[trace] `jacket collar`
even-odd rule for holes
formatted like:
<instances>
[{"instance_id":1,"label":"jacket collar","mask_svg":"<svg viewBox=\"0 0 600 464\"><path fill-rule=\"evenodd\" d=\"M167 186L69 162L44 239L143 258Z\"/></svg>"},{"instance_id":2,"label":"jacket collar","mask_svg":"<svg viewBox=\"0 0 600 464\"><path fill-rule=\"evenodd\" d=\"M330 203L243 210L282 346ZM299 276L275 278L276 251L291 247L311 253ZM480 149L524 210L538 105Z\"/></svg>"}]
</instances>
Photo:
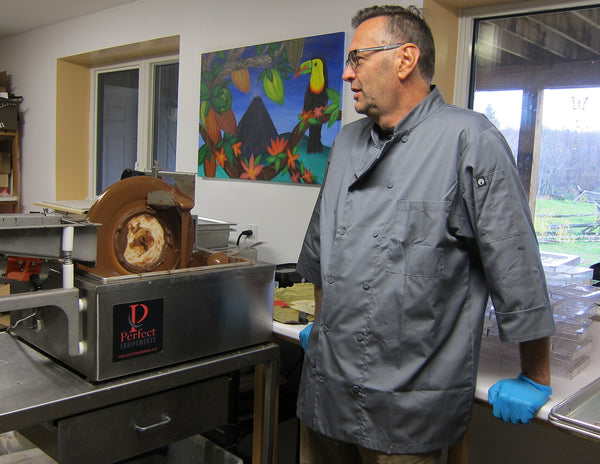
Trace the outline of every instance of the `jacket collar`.
<instances>
[{"instance_id":1,"label":"jacket collar","mask_svg":"<svg viewBox=\"0 0 600 464\"><path fill-rule=\"evenodd\" d=\"M445 104L445 102L437 86L431 86L431 92L403 118L398 122L394 129L391 139L393 140L408 134L430 115L432 111ZM382 145L388 140L381 137L379 128L373 122L371 130L371 138L374 145Z\"/></svg>"},{"instance_id":2,"label":"jacket collar","mask_svg":"<svg viewBox=\"0 0 600 464\"><path fill-rule=\"evenodd\" d=\"M376 124L371 122L370 134L371 140L368 144L361 158L353 160L354 181L356 181L376 165L394 143L401 140L405 137L409 136L412 131L435 111L445 103L443 98L437 87L433 86L431 92L400 121L394 128L393 135L389 138L384 137Z\"/></svg>"}]
</instances>

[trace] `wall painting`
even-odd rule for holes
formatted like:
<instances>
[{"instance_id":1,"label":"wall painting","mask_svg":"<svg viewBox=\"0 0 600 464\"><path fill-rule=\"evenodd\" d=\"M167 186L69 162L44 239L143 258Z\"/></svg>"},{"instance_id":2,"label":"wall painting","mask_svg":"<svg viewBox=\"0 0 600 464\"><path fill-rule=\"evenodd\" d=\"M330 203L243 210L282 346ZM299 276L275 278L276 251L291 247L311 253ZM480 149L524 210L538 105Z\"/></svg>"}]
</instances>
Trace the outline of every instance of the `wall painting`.
<instances>
[{"instance_id":1,"label":"wall painting","mask_svg":"<svg viewBox=\"0 0 600 464\"><path fill-rule=\"evenodd\" d=\"M331 144L341 125L341 101L343 62L344 32L294 39L202 54L201 93L199 133L198 175L209 178L238 179L319 185L322 181Z\"/></svg>"}]
</instances>

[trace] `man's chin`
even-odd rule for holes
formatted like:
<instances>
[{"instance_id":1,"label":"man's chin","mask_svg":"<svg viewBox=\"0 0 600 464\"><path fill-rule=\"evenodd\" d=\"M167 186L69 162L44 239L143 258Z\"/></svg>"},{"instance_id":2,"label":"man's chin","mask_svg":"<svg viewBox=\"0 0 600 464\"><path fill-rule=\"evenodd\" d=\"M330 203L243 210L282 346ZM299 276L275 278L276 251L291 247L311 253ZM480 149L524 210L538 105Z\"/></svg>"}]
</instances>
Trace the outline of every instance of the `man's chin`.
<instances>
[{"instance_id":1,"label":"man's chin","mask_svg":"<svg viewBox=\"0 0 600 464\"><path fill-rule=\"evenodd\" d=\"M365 106L360 104L360 102L356 102L354 107L356 112L360 114L366 114L366 110Z\"/></svg>"}]
</instances>

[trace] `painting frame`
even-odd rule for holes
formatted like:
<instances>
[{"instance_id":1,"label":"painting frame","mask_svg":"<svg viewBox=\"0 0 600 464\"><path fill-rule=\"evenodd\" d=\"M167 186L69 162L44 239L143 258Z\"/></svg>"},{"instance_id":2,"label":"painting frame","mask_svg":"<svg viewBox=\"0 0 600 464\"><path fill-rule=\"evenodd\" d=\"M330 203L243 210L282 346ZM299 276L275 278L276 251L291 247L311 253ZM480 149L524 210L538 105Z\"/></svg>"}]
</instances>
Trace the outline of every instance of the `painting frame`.
<instances>
[{"instance_id":1,"label":"painting frame","mask_svg":"<svg viewBox=\"0 0 600 464\"><path fill-rule=\"evenodd\" d=\"M321 185L331 145L341 126L341 105L343 62L344 32L285 40L206 53L202 54L198 163L198 175L205 178L232 179L298 184Z\"/></svg>"}]
</instances>

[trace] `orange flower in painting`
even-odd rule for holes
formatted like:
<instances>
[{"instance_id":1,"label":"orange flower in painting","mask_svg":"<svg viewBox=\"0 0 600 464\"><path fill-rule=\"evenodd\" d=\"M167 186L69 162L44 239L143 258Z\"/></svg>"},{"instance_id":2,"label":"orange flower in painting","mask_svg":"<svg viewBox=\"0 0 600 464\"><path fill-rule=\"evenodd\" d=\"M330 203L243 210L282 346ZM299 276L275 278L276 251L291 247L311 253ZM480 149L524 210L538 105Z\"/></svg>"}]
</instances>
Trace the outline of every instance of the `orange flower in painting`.
<instances>
[{"instance_id":1,"label":"orange flower in painting","mask_svg":"<svg viewBox=\"0 0 600 464\"><path fill-rule=\"evenodd\" d=\"M275 156L283 152L287 144L287 142L284 138L280 139L277 136L275 140L271 139L271 147L266 148L268 152L271 156Z\"/></svg>"},{"instance_id":2,"label":"orange flower in painting","mask_svg":"<svg viewBox=\"0 0 600 464\"><path fill-rule=\"evenodd\" d=\"M313 175L310 170L311 169L306 169L305 172L302 177L306 183L312 183L312 175Z\"/></svg>"},{"instance_id":3,"label":"orange flower in painting","mask_svg":"<svg viewBox=\"0 0 600 464\"><path fill-rule=\"evenodd\" d=\"M254 155L252 154L249 161L248 165L243 161L241 161L242 167L244 168L245 172L240 175L240 179L247 179L256 180L256 176L258 176L262 171L264 166L259 164L260 165L255 165Z\"/></svg>"},{"instance_id":4,"label":"orange flower in painting","mask_svg":"<svg viewBox=\"0 0 600 464\"><path fill-rule=\"evenodd\" d=\"M293 183L299 183L300 181L299 179L300 173L299 171L295 171L294 173L290 175L290 179L291 179Z\"/></svg>"},{"instance_id":5,"label":"orange flower in painting","mask_svg":"<svg viewBox=\"0 0 600 464\"><path fill-rule=\"evenodd\" d=\"M318 119L319 118L322 116L323 116L323 110L327 109L326 108L326 106L318 106L320 107L315 107L313 110L313 117Z\"/></svg>"},{"instance_id":6,"label":"orange flower in painting","mask_svg":"<svg viewBox=\"0 0 600 464\"><path fill-rule=\"evenodd\" d=\"M293 155L289 149L287 149L287 153L288 157L287 164L288 168L293 168L295 165L295 160L299 158L300 155L299 154Z\"/></svg>"},{"instance_id":7,"label":"orange flower in painting","mask_svg":"<svg viewBox=\"0 0 600 464\"><path fill-rule=\"evenodd\" d=\"M227 161L227 157L223 148L221 148L221 150L216 153L216 160L219 166L224 167L225 162Z\"/></svg>"},{"instance_id":8,"label":"orange flower in painting","mask_svg":"<svg viewBox=\"0 0 600 464\"><path fill-rule=\"evenodd\" d=\"M238 142L232 145L235 157L237 158L240 153L241 155L241 150L240 148L242 144L242 142Z\"/></svg>"},{"instance_id":9,"label":"orange flower in painting","mask_svg":"<svg viewBox=\"0 0 600 464\"><path fill-rule=\"evenodd\" d=\"M307 122L309 118L313 117L313 111L311 110L306 111L303 109L301 114L299 115L299 119L301 119L302 123L308 124L308 122Z\"/></svg>"}]
</instances>

